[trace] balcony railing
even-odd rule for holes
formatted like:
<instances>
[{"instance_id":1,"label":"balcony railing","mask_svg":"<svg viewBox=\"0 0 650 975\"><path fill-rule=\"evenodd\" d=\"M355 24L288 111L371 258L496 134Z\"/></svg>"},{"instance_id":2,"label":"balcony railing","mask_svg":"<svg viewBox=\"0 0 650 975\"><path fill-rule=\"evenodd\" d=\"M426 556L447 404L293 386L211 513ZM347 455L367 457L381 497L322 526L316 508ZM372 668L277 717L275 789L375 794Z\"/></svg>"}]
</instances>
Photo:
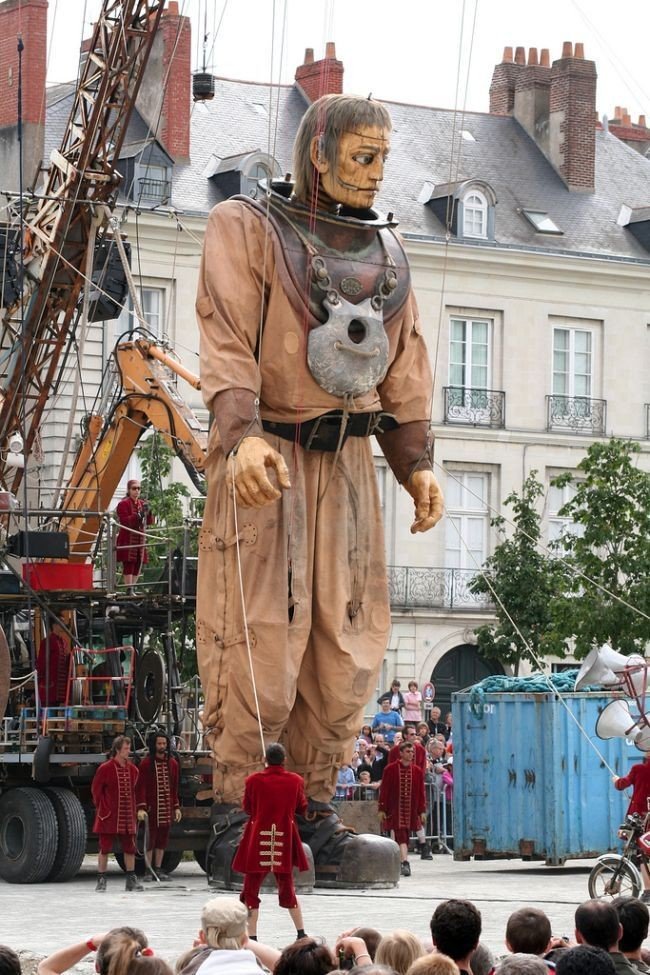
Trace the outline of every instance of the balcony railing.
<instances>
[{"instance_id":1,"label":"balcony railing","mask_svg":"<svg viewBox=\"0 0 650 975\"><path fill-rule=\"evenodd\" d=\"M459 608L478 611L488 609L493 605L486 595L469 592L469 584L476 574L476 570L395 566L388 566L388 576L390 600L392 608Z\"/></svg>"},{"instance_id":2,"label":"balcony railing","mask_svg":"<svg viewBox=\"0 0 650 975\"><path fill-rule=\"evenodd\" d=\"M444 422L448 423L497 428L505 428L505 392L500 390L478 389L456 386L444 387Z\"/></svg>"},{"instance_id":3,"label":"balcony railing","mask_svg":"<svg viewBox=\"0 0 650 975\"><path fill-rule=\"evenodd\" d=\"M167 180L155 179L147 177L143 177L138 180L139 188L139 201L151 201L164 204L169 201L171 189L171 181Z\"/></svg>"},{"instance_id":4,"label":"balcony railing","mask_svg":"<svg viewBox=\"0 0 650 975\"><path fill-rule=\"evenodd\" d=\"M584 397L572 397L560 395L551 395L546 397L547 405L547 431L566 430L572 433L596 436L603 436L606 428L606 414L607 400Z\"/></svg>"}]
</instances>

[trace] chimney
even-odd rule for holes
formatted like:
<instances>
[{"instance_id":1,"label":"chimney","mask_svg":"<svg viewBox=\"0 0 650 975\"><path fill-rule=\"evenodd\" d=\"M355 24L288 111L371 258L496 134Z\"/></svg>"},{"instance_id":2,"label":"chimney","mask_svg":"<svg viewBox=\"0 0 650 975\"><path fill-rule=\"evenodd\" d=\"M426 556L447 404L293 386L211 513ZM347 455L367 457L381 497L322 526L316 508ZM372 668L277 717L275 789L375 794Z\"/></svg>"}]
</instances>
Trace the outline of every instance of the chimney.
<instances>
[{"instance_id":1,"label":"chimney","mask_svg":"<svg viewBox=\"0 0 650 975\"><path fill-rule=\"evenodd\" d=\"M2 189L17 191L20 184L19 161L19 148L17 138L18 48L18 34L22 35L24 47L22 54L23 183L27 188L36 182L44 151L45 91L47 53L47 0L5 0L0 6L0 169Z\"/></svg>"},{"instance_id":2,"label":"chimney","mask_svg":"<svg viewBox=\"0 0 650 975\"><path fill-rule=\"evenodd\" d=\"M540 60L536 48L530 48L527 63L518 73L515 84L513 114L516 119L545 154L548 154L549 134L549 100L551 80L551 72L548 66L548 49L542 49Z\"/></svg>"},{"instance_id":3,"label":"chimney","mask_svg":"<svg viewBox=\"0 0 650 975\"><path fill-rule=\"evenodd\" d=\"M563 57L552 64L549 109L549 146L548 157L570 191L589 192L594 190L595 172L595 130L596 92L597 76L595 63L584 58L583 44L577 43L573 54L571 42L564 42Z\"/></svg>"},{"instance_id":4,"label":"chimney","mask_svg":"<svg viewBox=\"0 0 650 975\"><path fill-rule=\"evenodd\" d=\"M159 29L155 35L147 67L136 102L136 107L167 152L177 162L188 162L190 154L190 129L192 80L191 69L191 24L189 16L179 16L178 0L171 0L162 16Z\"/></svg>"},{"instance_id":5,"label":"chimney","mask_svg":"<svg viewBox=\"0 0 650 975\"><path fill-rule=\"evenodd\" d=\"M295 78L296 84L307 101L311 103L326 94L341 94L343 90L343 63L336 59L335 44L327 41L325 57L318 61L314 61L314 53L312 48L306 48L304 63L296 69Z\"/></svg>"}]
</instances>

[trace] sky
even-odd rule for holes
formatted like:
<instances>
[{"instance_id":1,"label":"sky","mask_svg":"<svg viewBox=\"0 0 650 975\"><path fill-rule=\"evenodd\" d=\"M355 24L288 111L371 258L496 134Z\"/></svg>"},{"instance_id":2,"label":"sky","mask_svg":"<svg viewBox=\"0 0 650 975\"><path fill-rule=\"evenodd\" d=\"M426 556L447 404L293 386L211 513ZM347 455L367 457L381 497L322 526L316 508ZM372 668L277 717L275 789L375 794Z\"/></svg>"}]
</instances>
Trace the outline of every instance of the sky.
<instances>
[{"instance_id":1,"label":"sky","mask_svg":"<svg viewBox=\"0 0 650 975\"><path fill-rule=\"evenodd\" d=\"M596 61L598 76L597 111L612 118L616 104L626 107L635 122L642 113L650 117L650 75L647 46L650 35L650 2L644 0L506 0L289 0L178 0L180 12L191 17L194 66L201 67L203 31L207 21L207 66L217 76L257 81L291 83L307 47L314 48L316 58L323 56L326 41L335 41L337 57L344 62L344 91L386 100L487 112L489 86L494 65L501 60L504 46L549 47L551 61L561 56L563 41L584 42L586 57ZM49 0L48 80L52 83L71 80L80 38L90 34L92 21L101 8L101 0Z\"/></svg>"}]
</instances>

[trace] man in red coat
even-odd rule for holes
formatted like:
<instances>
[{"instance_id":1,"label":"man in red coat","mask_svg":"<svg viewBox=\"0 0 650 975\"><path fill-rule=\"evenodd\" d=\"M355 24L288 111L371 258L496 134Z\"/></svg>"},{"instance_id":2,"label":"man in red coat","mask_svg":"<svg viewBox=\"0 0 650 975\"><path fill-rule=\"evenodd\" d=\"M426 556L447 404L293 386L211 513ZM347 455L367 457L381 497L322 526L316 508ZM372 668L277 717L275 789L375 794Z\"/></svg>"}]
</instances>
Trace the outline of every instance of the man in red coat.
<instances>
[{"instance_id":1,"label":"man in red coat","mask_svg":"<svg viewBox=\"0 0 650 975\"><path fill-rule=\"evenodd\" d=\"M123 565L123 580L129 594L134 594L134 587L137 582L143 564L147 563L148 557L144 532L146 527L153 523L153 515L149 508L148 503L140 497L141 485L138 480L132 479L127 482L127 495L118 504L116 510L120 526L116 541L116 560Z\"/></svg>"},{"instance_id":2,"label":"man in red coat","mask_svg":"<svg viewBox=\"0 0 650 975\"><path fill-rule=\"evenodd\" d=\"M646 752L643 761L632 766L626 776L613 776L612 781L616 789L620 791L632 787L633 793L627 811L627 816L636 813L644 817L650 812L650 753ZM641 898L645 903L650 903L650 876L646 867L642 864L641 871L644 887L644 891Z\"/></svg>"},{"instance_id":3,"label":"man in red coat","mask_svg":"<svg viewBox=\"0 0 650 975\"><path fill-rule=\"evenodd\" d=\"M302 914L294 889L292 870L295 865L301 871L308 869L308 862L305 856L295 820L296 814L305 815L307 804L302 776L284 769L286 751L280 743L270 743L265 750L265 770L246 777L243 807L249 818L231 868L246 875L240 899L247 907L249 913L248 934L256 940L260 901L259 893L263 878L271 871L276 877L280 906L288 909L297 931L297 938L305 937Z\"/></svg>"},{"instance_id":4,"label":"man in red coat","mask_svg":"<svg viewBox=\"0 0 650 975\"><path fill-rule=\"evenodd\" d=\"M410 833L422 827L426 817L426 806L423 771L414 763L415 753L414 744L409 741L403 741L400 746L400 761L388 764L382 778L379 794L379 817L385 832L393 831L395 840L400 846L402 876L411 876L411 871L408 856L408 845Z\"/></svg>"},{"instance_id":5,"label":"man in red coat","mask_svg":"<svg viewBox=\"0 0 650 975\"><path fill-rule=\"evenodd\" d=\"M92 796L96 811L93 830L99 837L98 872L96 890L103 893L106 889L106 874L108 855L111 851L115 840L119 840L124 857L126 872L126 891L144 890L135 874L135 859L136 811L135 790L139 771L129 760L131 741L127 736L117 736L113 742L107 761L98 767L91 786Z\"/></svg>"},{"instance_id":6,"label":"man in red coat","mask_svg":"<svg viewBox=\"0 0 650 975\"><path fill-rule=\"evenodd\" d=\"M416 736L416 729L408 726L405 730L405 741L414 746L414 765L421 769L423 776L426 771L427 757L426 750ZM433 858L431 847L426 838L425 826L420 821L416 830L416 835L421 859L426 860L432 860ZM401 744L393 745L389 753L388 760L388 764L399 761Z\"/></svg>"},{"instance_id":7,"label":"man in red coat","mask_svg":"<svg viewBox=\"0 0 650 975\"><path fill-rule=\"evenodd\" d=\"M160 732L149 737L149 755L144 758L140 764L136 789L137 813L138 820L148 820L148 831L147 852L149 861L158 879L163 881L170 879L162 870L162 862L169 838L172 822L180 822L182 815L178 796L179 768L178 761L170 755L170 741L166 734Z\"/></svg>"}]
</instances>

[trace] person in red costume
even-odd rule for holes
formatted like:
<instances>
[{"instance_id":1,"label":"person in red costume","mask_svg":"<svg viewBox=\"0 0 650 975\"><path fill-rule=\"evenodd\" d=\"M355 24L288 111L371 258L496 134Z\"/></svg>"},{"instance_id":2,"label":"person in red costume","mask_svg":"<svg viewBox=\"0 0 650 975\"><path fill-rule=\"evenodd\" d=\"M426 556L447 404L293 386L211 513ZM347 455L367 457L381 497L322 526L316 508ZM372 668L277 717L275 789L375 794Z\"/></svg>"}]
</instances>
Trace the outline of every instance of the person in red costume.
<instances>
[{"instance_id":1,"label":"person in red costume","mask_svg":"<svg viewBox=\"0 0 650 975\"><path fill-rule=\"evenodd\" d=\"M633 765L626 776L613 776L612 781L616 789L620 791L632 787L633 791L626 815L638 814L644 817L648 816L650 801L650 753L645 753L643 762ZM646 903L650 903L650 875L645 865L641 864L641 872L644 886L644 890L641 899Z\"/></svg>"},{"instance_id":2,"label":"person in red costume","mask_svg":"<svg viewBox=\"0 0 650 975\"><path fill-rule=\"evenodd\" d=\"M133 478L127 482L127 495L118 503L116 511L121 526L116 539L116 560L122 563L124 583L129 594L133 594L142 566L148 561L148 557L144 532L146 526L153 523L153 516L146 501L140 497L141 485L139 480Z\"/></svg>"},{"instance_id":3,"label":"person in red costume","mask_svg":"<svg viewBox=\"0 0 650 975\"><path fill-rule=\"evenodd\" d=\"M39 702L42 707L59 706L65 704L70 660L70 651L63 632L58 623L54 622L48 635L40 644L36 664L38 684Z\"/></svg>"},{"instance_id":4,"label":"person in red costume","mask_svg":"<svg viewBox=\"0 0 650 975\"><path fill-rule=\"evenodd\" d=\"M256 940L260 901L259 891L264 878L269 871L275 875L280 906L288 909L297 931L297 938L305 937L302 914L294 889L292 870L295 865L301 871L307 870L308 866L294 817L306 813L307 805L302 777L285 769L286 751L280 743L270 743L265 750L265 770L246 777L243 807L250 818L245 827L242 838L232 863L233 869L246 875L240 899L247 907L249 913L248 934Z\"/></svg>"},{"instance_id":5,"label":"person in red costume","mask_svg":"<svg viewBox=\"0 0 650 975\"><path fill-rule=\"evenodd\" d=\"M403 741L400 746L400 758L398 762L389 763L382 777L379 795L379 818L385 832L393 831L395 840L400 846L402 876L410 876L411 872L408 860L408 845L410 833L421 828L426 819L426 804L423 771L414 763L415 753L414 744L409 741Z\"/></svg>"},{"instance_id":6,"label":"person in red costume","mask_svg":"<svg viewBox=\"0 0 650 975\"><path fill-rule=\"evenodd\" d=\"M182 815L178 796L179 770L178 761L170 755L170 741L166 734L160 732L151 736L149 740L149 754L140 763L136 788L137 816L139 821L148 820L149 829L147 847L148 857L158 879L163 881L170 879L162 870L162 862L169 838L172 822L180 822Z\"/></svg>"},{"instance_id":7,"label":"person in red costume","mask_svg":"<svg viewBox=\"0 0 650 975\"><path fill-rule=\"evenodd\" d=\"M404 741L414 746L414 765L421 769L423 776L426 770L427 758L426 750L417 738L415 728L411 726L405 728L405 737ZM426 838L425 825L421 821L416 829L416 834L420 856L424 860L432 860L433 858L431 847ZM401 744L396 744L391 749L388 756L388 763L398 762L401 756Z\"/></svg>"},{"instance_id":8,"label":"person in red costume","mask_svg":"<svg viewBox=\"0 0 650 975\"><path fill-rule=\"evenodd\" d=\"M144 890L135 874L135 860L136 810L135 791L139 770L129 761L131 739L121 735L114 739L107 761L98 767L91 786L92 797L96 810L93 830L99 837L98 870L96 892L106 891L106 873L108 858L115 840L119 840L124 857L126 869L126 891Z\"/></svg>"}]
</instances>

